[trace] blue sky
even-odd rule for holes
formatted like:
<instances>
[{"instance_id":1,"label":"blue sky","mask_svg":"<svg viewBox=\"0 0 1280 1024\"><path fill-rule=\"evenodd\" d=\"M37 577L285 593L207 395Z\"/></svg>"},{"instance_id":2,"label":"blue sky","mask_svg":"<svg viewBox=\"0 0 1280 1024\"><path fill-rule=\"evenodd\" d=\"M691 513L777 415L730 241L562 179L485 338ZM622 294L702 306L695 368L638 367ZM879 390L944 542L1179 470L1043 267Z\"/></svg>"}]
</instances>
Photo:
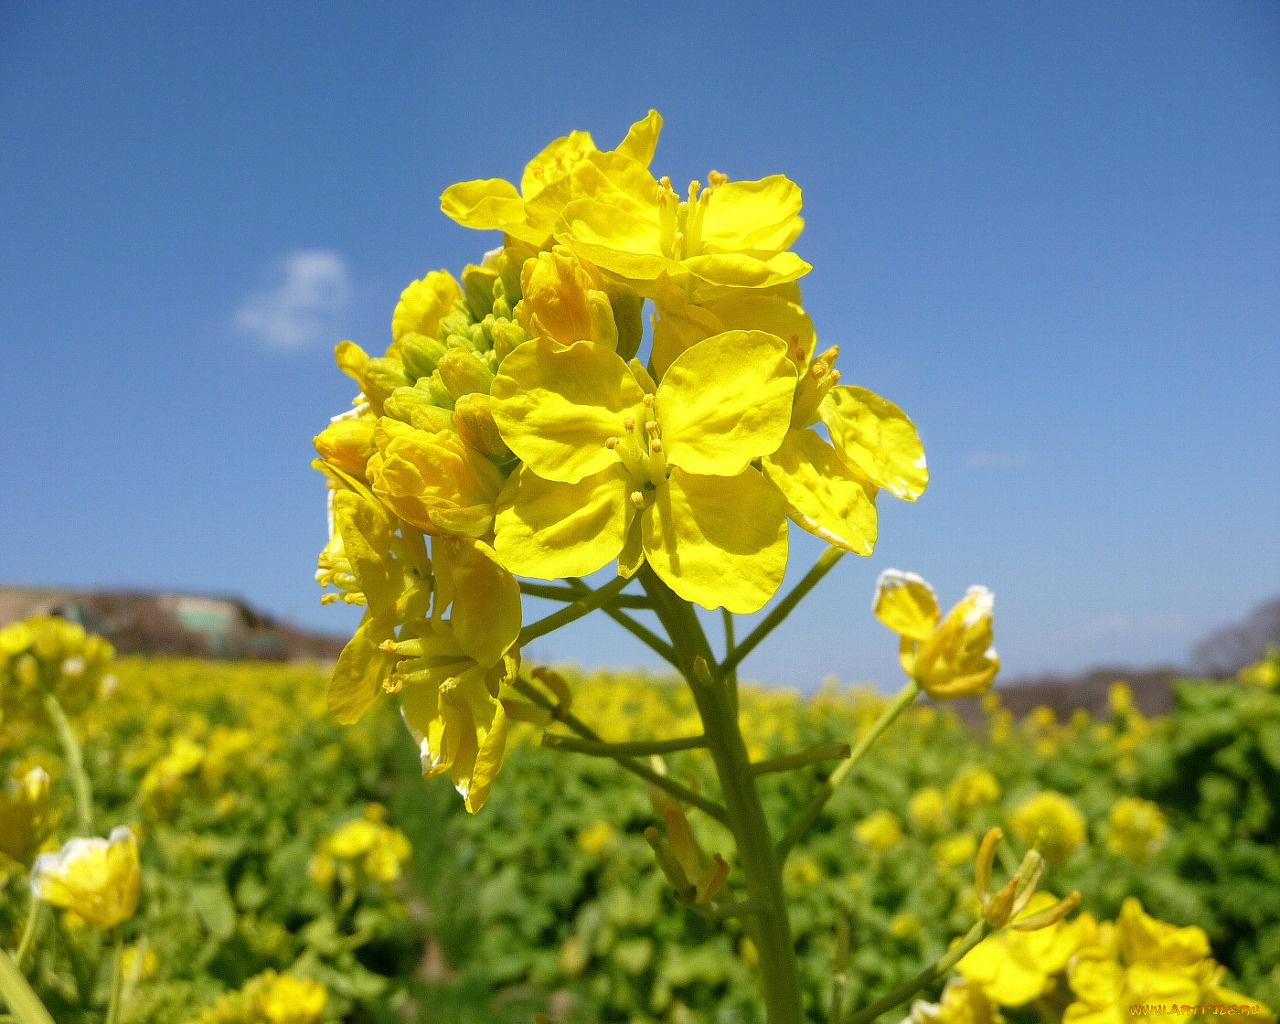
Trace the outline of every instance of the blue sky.
<instances>
[{"instance_id":1,"label":"blue sky","mask_svg":"<svg viewBox=\"0 0 1280 1024\"><path fill-rule=\"evenodd\" d=\"M1197 637L1280 591L1280 412L1280 6L1270 3L1031 4L717 5L686 13L645 5L5 5L0 14L0 310L6 371L0 379L1 578L12 581L230 592L311 627L351 629L350 609L321 608L311 576L324 533L322 478L308 467L311 437L352 395L329 353L342 337L380 349L401 287L431 268L461 268L497 240L456 226L438 211L438 193L457 179L518 176L524 161L554 136L583 127L609 147L652 105L667 119L654 168L680 182L716 168L743 179L783 171L804 187L807 228L795 247L816 269L801 283L822 343L840 343L843 379L875 389L909 411L924 437L933 482L915 506L881 496L881 542L872 558L848 558L746 669L749 676L809 688L825 675L897 686L893 639L868 614L875 575L888 566L921 572L950 604L974 581L996 590L996 635L1008 676L1110 662L1178 661ZM593 620L537 644L537 657L645 665L631 638ZM818 554L817 544L801 533L791 548L796 575Z\"/></svg>"}]
</instances>

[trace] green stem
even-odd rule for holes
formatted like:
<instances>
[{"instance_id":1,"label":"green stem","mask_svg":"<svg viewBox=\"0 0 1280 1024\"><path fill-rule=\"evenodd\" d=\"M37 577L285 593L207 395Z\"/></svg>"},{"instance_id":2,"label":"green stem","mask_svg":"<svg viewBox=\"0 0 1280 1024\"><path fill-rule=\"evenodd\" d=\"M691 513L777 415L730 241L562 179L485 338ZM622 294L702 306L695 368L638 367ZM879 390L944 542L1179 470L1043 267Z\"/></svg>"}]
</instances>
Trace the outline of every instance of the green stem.
<instances>
[{"instance_id":1,"label":"green stem","mask_svg":"<svg viewBox=\"0 0 1280 1024\"><path fill-rule=\"evenodd\" d=\"M519 634L518 645L523 646L588 614L595 609L606 604L631 581L627 578L619 576L594 591L590 591L563 608L542 619L523 628Z\"/></svg>"},{"instance_id":2,"label":"green stem","mask_svg":"<svg viewBox=\"0 0 1280 1024\"><path fill-rule=\"evenodd\" d=\"M602 609L610 618L629 632L674 667L679 667L673 648L656 634L624 612L618 606L627 595L620 595ZM580 579L572 578L567 581L575 596L590 593L590 589ZM637 597L635 602L643 602L645 608L649 607L646 599Z\"/></svg>"},{"instance_id":3,"label":"green stem","mask_svg":"<svg viewBox=\"0 0 1280 1024\"><path fill-rule=\"evenodd\" d=\"M718 822L727 823L726 809L631 757L619 756L613 758L620 766L668 793L677 799L699 809ZM523 678L517 678L513 685L516 690L551 713L552 717L585 739L603 743L602 737L571 712L564 709Z\"/></svg>"},{"instance_id":4,"label":"green stem","mask_svg":"<svg viewBox=\"0 0 1280 1024\"><path fill-rule=\"evenodd\" d=\"M44 1005L26 980L22 973L7 952L0 950L0 992L13 1015L20 1024L54 1024L53 1020Z\"/></svg>"},{"instance_id":5,"label":"green stem","mask_svg":"<svg viewBox=\"0 0 1280 1024\"><path fill-rule=\"evenodd\" d=\"M848 965L850 954L850 937L851 926L849 910L843 904L838 904L836 926L836 951L833 976L831 1004L828 1015L828 1024L838 1024L843 1015L848 981Z\"/></svg>"},{"instance_id":6,"label":"green stem","mask_svg":"<svg viewBox=\"0 0 1280 1024\"><path fill-rule=\"evenodd\" d=\"M569 586L537 583L521 580L519 584L522 594L533 597L570 603L577 600L583 595L591 592L591 588L577 578L569 579ZM616 607L644 610L649 608L648 603L642 596L618 594L611 603Z\"/></svg>"},{"instance_id":7,"label":"green stem","mask_svg":"<svg viewBox=\"0 0 1280 1024\"><path fill-rule=\"evenodd\" d=\"M844 780L875 741L917 697L921 689L919 684L913 680L904 687L867 732L862 735L848 756L817 789L806 806L779 842L778 849L779 856L784 860L790 851L820 814L840 783Z\"/></svg>"},{"instance_id":8,"label":"green stem","mask_svg":"<svg viewBox=\"0 0 1280 1024\"><path fill-rule=\"evenodd\" d=\"M114 945L111 992L105 1024L117 1024L120 1012L124 973L123 938L121 929L117 926L114 930Z\"/></svg>"},{"instance_id":9,"label":"green stem","mask_svg":"<svg viewBox=\"0 0 1280 1024\"><path fill-rule=\"evenodd\" d=\"M57 734L67 765L68 772L74 789L78 831L81 835L90 836L94 834L92 793L89 780L84 767L82 748L72 726L55 695L50 691L44 694L43 707Z\"/></svg>"},{"instance_id":10,"label":"green stem","mask_svg":"<svg viewBox=\"0 0 1280 1024\"><path fill-rule=\"evenodd\" d=\"M700 655L712 665L709 646L692 606L675 596L646 564L640 571L641 581L683 661L688 667L685 674L703 722L704 729L723 792L728 826L734 837L748 899L753 907L747 921L758 953L768 1024L801 1024L803 1019L796 957L782 882L781 868L759 796L734 705L732 689L724 684L706 685L694 680L693 660Z\"/></svg>"},{"instance_id":11,"label":"green stem","mask_svg":"<svg viewBox=\"0 0 1280 1024\"><path fill-rule=\"evenodd\" d=\"M703 735L662 740L644 740L617 742L587 740L553 733L545 733L542 738L542 746L601 757L614 758L621 756L652 756L706 747L706 739Z\"/></svg>"},{"instance_id":12,"label":"green stem","mask_svg":"<svg viewBox=\"0 0 1280 1024\"><path fill-rule=\"evenodd\" d=\"M26 957L35 941L43 902L33 894L30 894L28 912L22 935L14 957L15 962L19 970L22 970Z\"/></svg>"},{"instance_id":13,"label":"green stem","mask_svg":"<svg viewBox=\"0 0 1280 1024\"><path fill-rule=\"evenodd\" d=\"M910 999L917 992L941 978L993 930L985 921L978 921L951 950L938 961L915 977L901 984L880 999L844 1018L843 1024L868 1024L880 1015Z\"/></svg>"},{"instance_id":14,"label":"green stem","mask_svg":"<svg viewBox=\"0 0 1280 1024\"><path fill-rule=\"evenodd\" d=\"M844 549L828 547L805 576L766 616L726 657L720 668L722 676L730 672L779 625L783 622L794 608L823 578L845 554Z\"/></svg>"},{"instance_id":15,"label":"green stem","mask_svg":"<svg viewBox=\"0 0 1280 1024\"><path fill-rule=\"evenodd\" d=\"M784 755L755 762L751 766L752 773L757 776L793 770L805 767L828 760L847 757L850 752L850 745L843 743L832 743L815 746L793 754Z\"/></svg>"}]
</instances>

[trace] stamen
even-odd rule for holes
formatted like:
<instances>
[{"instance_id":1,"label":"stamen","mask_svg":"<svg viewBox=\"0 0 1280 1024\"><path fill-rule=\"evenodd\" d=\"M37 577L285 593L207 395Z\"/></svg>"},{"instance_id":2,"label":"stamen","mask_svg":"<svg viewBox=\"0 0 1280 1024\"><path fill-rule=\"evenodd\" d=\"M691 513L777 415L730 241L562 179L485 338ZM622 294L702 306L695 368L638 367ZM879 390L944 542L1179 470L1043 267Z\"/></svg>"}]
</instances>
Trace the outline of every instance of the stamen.
<instances>
[{"instance_id":1,"label":"stamen","mask_svg":"<svg viewBox=\"0 0 1280 1024\"><path fill-rule=\"evenodd\" d=\"M650 449L651 453L657 455L663 453L663 447L661 441L655 436L650 445Z\"/></svg>"},{"instance_id":2,"label":"stamen","mask_svg":"<svg viewBox=\"0 0 1280 1024\"><path fill-rule=\"evenodd\" d=\"M701 188L701 183L694 179L689 185L688 194L690 206L696 203L698 199L698 194Z\"/></svg>"},{"instance_id":3,"label":"stamen","mask_svg":"<svg viewBox=\"0 0 1280 1024\"><path fill-rule=\"evenodd\" d=\"M630 501L638 508L644 508L644 496L642 492L638 490L631 492Z\"/></svg>"},{"instance_id":4,"label":"stamen","mask_svg":"<svg viewBox=\"0 0 1280 1024\"><path fill-rule=\"evenodd\" d=\"M606 439L605 445L607 449L612 450L616 449L620 442L619 438L612 436Z\"/></svg>"},{"instance_id":5,"label":"stamen","mask_svg":"<svg viewBox=\"0 0 1280 1024\"><path fill-rule=\"evenodd\" d=\"M623 424L625 430L630 434L635 428L635 419L632 417L626 417Z\"/></svg>"},{"instance_id":6,"label":"stamen","mask_svg":"<svg viewBox=\"0 0 1280 1024\"><path fill-rule=\"evenodd\" d=\"M727 183L729 179L728 175L713 169L709 173L708 177L709 185L712 187Z\"/></svg>"}]
</instances>

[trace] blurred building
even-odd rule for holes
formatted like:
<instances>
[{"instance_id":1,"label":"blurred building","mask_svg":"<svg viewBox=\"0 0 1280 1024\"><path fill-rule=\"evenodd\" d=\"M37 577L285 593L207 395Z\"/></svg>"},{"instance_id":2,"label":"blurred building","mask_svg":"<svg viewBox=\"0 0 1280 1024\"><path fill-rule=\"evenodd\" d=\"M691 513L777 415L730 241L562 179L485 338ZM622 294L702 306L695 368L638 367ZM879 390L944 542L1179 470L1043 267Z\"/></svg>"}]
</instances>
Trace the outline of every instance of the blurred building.
<instances>
[{"instance_id":1,"label":"blurred building","mask_svg":"<svg viewBox=\"0 0 1280 1024\"><path fill-rule=\"evenodd\" d=\"M76 622L110 640L120 653L175 654L212 658L281 660L334 660L346 642L343 638L299 629L256 610L237 598L121 590L80 590L0 584L0 626L37 614L55 615Z\"/></svg>"}]
</instances>

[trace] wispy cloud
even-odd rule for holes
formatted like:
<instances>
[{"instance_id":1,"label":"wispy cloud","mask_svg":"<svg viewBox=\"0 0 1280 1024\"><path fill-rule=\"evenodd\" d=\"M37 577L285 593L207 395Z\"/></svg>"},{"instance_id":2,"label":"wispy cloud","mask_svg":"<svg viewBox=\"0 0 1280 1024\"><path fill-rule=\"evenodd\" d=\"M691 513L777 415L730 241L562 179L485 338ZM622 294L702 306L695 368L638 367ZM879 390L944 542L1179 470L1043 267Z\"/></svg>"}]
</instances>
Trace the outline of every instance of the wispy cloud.
<instances>
[{"instance_id":1,"label":"wispy cloud","mask_svg":"<svg viewBox=\"0 0 1280 1024\"><path fill-rule=\"evenodd\" d=\"M966 465L971 468L988 469L1008 469L1025 468L1031 464L1031 458L1030 453L1023 451L989 450L977 450L966 453L965 458Z\"/></svg>"},{"instance_id":2,"label":"wispy cloud","mask_svg":"<svg viewBox=\"0 0 1280 1024\"><path fill-rule=\"evenodd\" d=\"M246 296L236 312L235 324L238 329L254 336L266 346L279 349L296 349L328 338L336 327L335 319L346 310L351 295L350 275L346 261L340 254L326 250L294 251L278 260L274 272L278 282L274 288L256 291Z\"/></svg>"}]
</instances>

